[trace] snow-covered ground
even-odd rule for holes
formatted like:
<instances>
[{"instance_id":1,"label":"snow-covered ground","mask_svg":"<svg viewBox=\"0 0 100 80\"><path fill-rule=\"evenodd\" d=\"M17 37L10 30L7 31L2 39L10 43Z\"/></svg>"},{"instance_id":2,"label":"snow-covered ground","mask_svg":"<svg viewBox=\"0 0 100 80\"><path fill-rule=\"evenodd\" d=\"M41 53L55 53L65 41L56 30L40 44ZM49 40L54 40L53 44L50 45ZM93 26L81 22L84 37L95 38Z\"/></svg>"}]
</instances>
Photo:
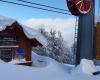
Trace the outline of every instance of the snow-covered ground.
<instances>
[{"instance_id":1,"label":"snow-covered ground","mask_svg":"<svg viewBox=\"0 0 100 80\"><path fill-rule=\"evenodd\" d=\"M72 65L64 64L59 63L52 59L47 57L40 56L34 53L33 54L33 59L35 63L36 61L38 62L33 64L37 64L35 66L33 65L32 67L17 65L5 63L1 61L0 62L0 79L3 80L100 80L100 74L95 76L93 75L85 74L81 72L79 74L77 71L77 73L73 71L73 69L77 69ZM100 72L100 66L97 66L97 70L99 70ZM41 66L42 64L42 68Z\"/></svg>"}]
</instances>

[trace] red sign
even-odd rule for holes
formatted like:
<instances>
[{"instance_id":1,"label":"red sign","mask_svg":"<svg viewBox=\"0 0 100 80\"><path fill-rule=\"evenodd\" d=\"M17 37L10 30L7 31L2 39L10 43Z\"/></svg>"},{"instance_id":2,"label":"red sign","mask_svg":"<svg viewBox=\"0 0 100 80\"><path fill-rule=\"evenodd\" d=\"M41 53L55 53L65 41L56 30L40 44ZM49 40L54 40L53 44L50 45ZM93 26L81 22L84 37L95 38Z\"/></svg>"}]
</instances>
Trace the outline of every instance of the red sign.
<instances>
[{"instance_id":1,"label":"red sign","mask_svg":"<svg viewBox=\"0 0 100 80\"><path fill-rule=\"evenodd\" d=\"M66 0L67 2L68 7L71 13L76 16L80 16L79 15L88 13L91 9L91 6L92 0Z\"/></svg>"}]
</instances>

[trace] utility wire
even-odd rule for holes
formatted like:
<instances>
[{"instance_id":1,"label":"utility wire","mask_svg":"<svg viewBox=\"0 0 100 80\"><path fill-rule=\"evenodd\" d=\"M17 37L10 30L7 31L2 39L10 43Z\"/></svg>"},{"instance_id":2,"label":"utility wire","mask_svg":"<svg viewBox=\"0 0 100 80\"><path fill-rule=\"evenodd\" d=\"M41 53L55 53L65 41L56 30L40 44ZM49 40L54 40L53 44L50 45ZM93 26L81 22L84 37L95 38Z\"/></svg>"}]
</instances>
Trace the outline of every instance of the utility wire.
<instances>
[{"instance_id":1,"label":"utility wire","mask_svg":"<svg viewBox=\"0 0 100 80\"><path fill-rule=\"evenodd\" d=\"M63 14L72 15L68 13L67 13L54 10L48 9L37 7L24 4L22 4L14 2L4 0L0 0L0 2L2 2L6 3L19 5L28 7L33 8L34 8L47 11L59 13Z\"/></svg>"},{"instance_id":2,"label":"utility wire","mask_svg":"<svg viewBox=\"0 0 100 80\"><path fill-rule=\"evenodd\" d=\"M98 16L100 13L100 0L99 0L98 5Z\"/></svg>"},{"instance_id":3,"label":"utility wire","mask_svg":"<svg viewBox=\"0 0 100 80\"><path fill-rule=\"evenodd\" d=\"M28 3L40 6L50 8L63 11L67 11L70 12L67 10L59 8L46 5L37 3L27 1L23 0L16 0L18 1L26 3Z\"/></svg>"}]
</instances>

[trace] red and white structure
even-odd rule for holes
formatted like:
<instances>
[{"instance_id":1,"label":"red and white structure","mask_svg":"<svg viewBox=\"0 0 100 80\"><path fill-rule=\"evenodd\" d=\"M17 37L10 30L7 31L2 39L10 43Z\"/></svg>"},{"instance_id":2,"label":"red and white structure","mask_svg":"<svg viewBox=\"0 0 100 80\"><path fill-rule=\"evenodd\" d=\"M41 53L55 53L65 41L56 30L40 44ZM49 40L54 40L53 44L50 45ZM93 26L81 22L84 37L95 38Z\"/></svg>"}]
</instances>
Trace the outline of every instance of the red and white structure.
<instances>
[{"instance_id":1,"label":"red and white structure","mask_svg":"<svg viewBox=\"0 0 100 80\"><path fill-rule=\"evenodd\" d=\"M91 60L95 58L95 46L94 42L95 44L94 33L95 33L94 30L95 22L94 24L95 9L95 0L66 0L67 2L68 7L70 11L72 14L72 15L79 16L78 25L78 31L77 42L77 46L75 54L76 52L76 65L79 64L81 59L83 58L87 59L91 59Z\"/></svg>"},{"instance_id":2,"label":"red and white structure","mask_svg":"<svg viewBox=\"0 0 100 80\"><path fill-rule=\"evenodd\" d=\"M73 15L77 16L88 13L91 9L91 0L67 0L67 4L70 11Z\"/></svg>"}]
</instances>

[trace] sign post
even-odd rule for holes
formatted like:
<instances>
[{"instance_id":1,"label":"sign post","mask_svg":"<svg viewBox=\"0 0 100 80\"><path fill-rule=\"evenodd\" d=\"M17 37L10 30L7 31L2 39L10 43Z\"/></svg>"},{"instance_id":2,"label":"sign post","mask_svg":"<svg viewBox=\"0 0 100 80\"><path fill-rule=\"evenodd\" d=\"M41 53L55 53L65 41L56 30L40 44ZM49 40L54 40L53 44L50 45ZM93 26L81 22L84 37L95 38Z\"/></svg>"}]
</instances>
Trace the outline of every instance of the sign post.
<instances>
[{"instance_id":1,"label":"sign post","mask_svg":"<svg viewBox=\"0 0 100 80\"><path fill-rule=\"evenodd\" d=\"M94 56L93 51L94 53L93 49L94 50L93 46L94 42L94 24L95 26L94 22L95 10L94 8L95 0L66 0L67 2L68 7L70 11L72 14L72 15L79 16L78 29L78 34L77 43L76 58L76 65L79 64L81 59L84 58L89 59L93 59Z\"/></svg>"},{"instance_id":2,"label":"sign post","mask_svg":"<svg viewBox=\"0 0 100 80\"><path fill-rule=\"evenodd\" d=\"M91 11L90 12L84 15L79 16L78 31L77 45L76 58L76 65L79 64L81 59L84 58L89 59L93 59L94 55L94 54L93 51L94 53L93 49L94 51L93 44L94 40L93 42L94 38L94 28L95 22L94 24L95 17L94 19L95 14L95 10L94 7L95 1L93 0L92 1L91 6L92 4Z\"/></svg>"}]
</instances>

